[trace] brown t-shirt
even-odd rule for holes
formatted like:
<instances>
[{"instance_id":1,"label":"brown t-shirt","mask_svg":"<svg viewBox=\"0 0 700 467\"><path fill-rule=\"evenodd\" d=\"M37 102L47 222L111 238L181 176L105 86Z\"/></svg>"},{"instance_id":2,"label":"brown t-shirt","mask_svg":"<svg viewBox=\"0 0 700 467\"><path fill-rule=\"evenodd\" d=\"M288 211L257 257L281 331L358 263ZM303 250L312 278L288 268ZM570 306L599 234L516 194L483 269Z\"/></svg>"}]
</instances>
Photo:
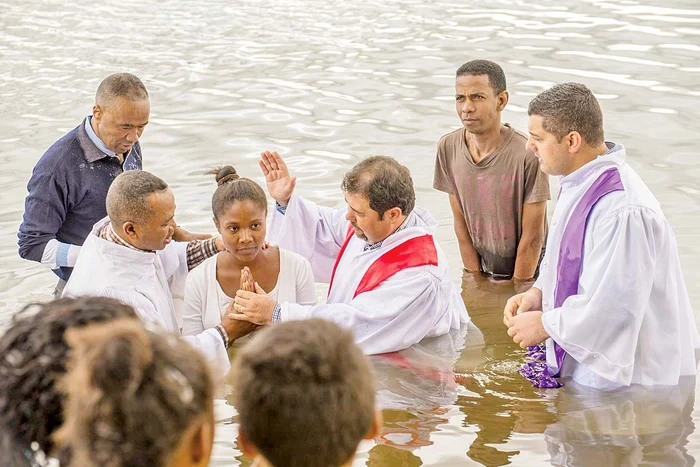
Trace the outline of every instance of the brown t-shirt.
<instances>
[{"instance_id":1,"label":"brown t-shirt","mask_svg":"<svg viewBox=\"0 0 700 467\"><path fill-rule=\"evenodd\" d=\"M487 273L502 276L512 276L514 271L517 249L522 232L522 204L541 202L550 199L548 176L540 170L538 160L534 153L525 149L526 136L505 125L510 130L502 145L494 152L475 163L470 154L465 139L466 129L462 128L443 136L438 144L433 188L456 196L461 206L472 241L481 258L482 270ZM547 222L545 218L545 233L547 229Z\"/></svg>"}]
</instances>

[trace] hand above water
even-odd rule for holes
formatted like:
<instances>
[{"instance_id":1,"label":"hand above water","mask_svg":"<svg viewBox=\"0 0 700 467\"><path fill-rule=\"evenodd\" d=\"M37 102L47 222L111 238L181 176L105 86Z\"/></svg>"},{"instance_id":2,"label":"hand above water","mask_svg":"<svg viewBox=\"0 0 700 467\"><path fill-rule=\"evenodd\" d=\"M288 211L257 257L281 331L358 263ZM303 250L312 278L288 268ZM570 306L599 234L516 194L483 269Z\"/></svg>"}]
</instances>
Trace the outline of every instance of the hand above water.
<instances>
[{"instance_id":1,"label":"hand above water","mask_svg":"<svg viewBox=\"0 0 700 467\"><path fill-rule=\"evenodd\" d=\"M257 282L254 284L255 292L240 290L236 293L234 301L233 313L228 316L234 319L248 321L260 325L264 325L270 323L274 309L277 303L276 301L267 295Z\"/></svg>"},{"instance_id":2,"label":"hand above water","mask_svg":"<svg viewBox=\"0 0 700 467\"><path fill-rule=\"evenodd\" d=\"M510 298L507 302L504 309L504 324L509 327L512 325L511 321L513 317L521 313L538 310L542 310L542 293L540 289L536 288L531 288L527 291L516 295Z\"/></svg>"},{"instance_id":3,"label":"hand above water","mask_svg":"<svg viewBox=\"0 0 700 467\"><path fill-rule=\"evenodd\" d=\"M521 348L525 348L539 344L550 337L544 328L542 321L543 312L538 310L525 312L512 317L510 321L510 326L507 332L516 344L519 344Z\"/></svg>"},{"instance_id":4,"label":"hand above water","mask_svg":"<svg viewBox=\"0 0 700 467\"><path fill-rule=\"evenodd\" d=\"M296 177L291 177L285 162L277 152L266 151L261 154L261 158L259 164L265 176L268 192L281 206L286 206L290 199L296 184Z\"/></svg>"},{"instance_id":5,"label":"hand above water","mask_svg":"<svg viewBox=\"0 0 700 467\"><path fill-rule=\"evenodd\" d=\"M230 343L231 342L252 332L259 328L259 326L247 321L239 320L230 317L230 315L233 311L235 302L231 302L228 308L224 314L221 322L228 335Z\"/></svg>"}]
</instances>

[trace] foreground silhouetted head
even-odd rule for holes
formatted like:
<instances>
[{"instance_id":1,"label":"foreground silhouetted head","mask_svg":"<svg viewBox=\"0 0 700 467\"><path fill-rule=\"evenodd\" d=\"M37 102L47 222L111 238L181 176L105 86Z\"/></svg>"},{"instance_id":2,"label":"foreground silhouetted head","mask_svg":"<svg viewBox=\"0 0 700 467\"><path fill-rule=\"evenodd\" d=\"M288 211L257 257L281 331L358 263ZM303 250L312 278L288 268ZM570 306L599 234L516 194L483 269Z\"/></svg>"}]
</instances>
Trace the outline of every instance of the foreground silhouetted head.
<instances>
[{"instance_id":1,"label":"foreground silhouetted head","mask_svg":"<svg viewBox=\"0 0 700 467\"><path fill-rule=\"evenodd\" d=\"M72 457L70 466L138 467L191 467L208 465L212 447L214 427L213 408L213 383L203 356L183 340L173 335L163 335L148 331L137 319L124 319L109 323L66 331L66 339L73 350L67 373L59 385L67 397L64 407L65 423L55 435L57 444L69 448Z\"/></svg>"},{"instance_id":2,"label":"foreground silhouetted head","mask_svg":"<svg viewBox=\"0 0 700 467\"><path fill-rule=\"evenodd\" d=\"M351 333L328 321L313 319L277 324L260 331L256 337L240 351L235 362L235 402L240 414L240 442L246 455L260 455L274 467L298 466L315 467L328 467L344 465L351 460L361 439L375 437L378 425L374 404L375 396L374 379L369 361L354 342Z\"/></svg>"},{"instance_id":3,"label":"foreground silhouetted head","mask_svg":"<svg viewBox=\"0 0 700 467\"><path fill-rule=\"evenodd\" d=\"M91 324L108 322L118 318L136 318L135 311L130 307L112 299L95 297L79 298L64 298L45 303L30 304L14 315L8 328L0 339L0 431L0 451L3 461L7 460L9 465L30 465L35 452L48 454L53 451L52 433L62 424L64 396L57 389L57 381L64 376L70 350L64 336L68 329L79 329Z\"/></svg>"}]
</instances>

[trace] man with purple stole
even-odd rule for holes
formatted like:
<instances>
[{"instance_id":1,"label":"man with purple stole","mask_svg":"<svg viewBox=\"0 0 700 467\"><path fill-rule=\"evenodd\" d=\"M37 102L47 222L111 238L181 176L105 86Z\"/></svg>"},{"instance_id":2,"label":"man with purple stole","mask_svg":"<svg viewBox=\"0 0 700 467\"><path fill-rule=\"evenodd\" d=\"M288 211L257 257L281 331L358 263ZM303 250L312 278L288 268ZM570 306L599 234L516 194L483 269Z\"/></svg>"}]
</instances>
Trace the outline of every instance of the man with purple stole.
<instances>
[{"instance_id":1,"label":"man with purple stole","mask_svg":"<svg viewBox=\"0 0 700 467\"><path fill-rule=\"evenodd\" d=\"M675 236L653 194L628 164L624 147L604 140L602 112L595 97L586 86L575 83L563 83L555 86L535 97L528 107L530 137L526 146L535 152L545 173L560 176L561 189L551 224L539 278L530 290L509 299L504 310L504 322L513 341L527 349L533 359L520 372L537 387L560 387L559 377L569 377L580 384L602 390L635 384L648 385L677 385L681 376L695 375L697 363L695 352L700 346L700 340L681 270Z\"/></svg>"}]
</instances>

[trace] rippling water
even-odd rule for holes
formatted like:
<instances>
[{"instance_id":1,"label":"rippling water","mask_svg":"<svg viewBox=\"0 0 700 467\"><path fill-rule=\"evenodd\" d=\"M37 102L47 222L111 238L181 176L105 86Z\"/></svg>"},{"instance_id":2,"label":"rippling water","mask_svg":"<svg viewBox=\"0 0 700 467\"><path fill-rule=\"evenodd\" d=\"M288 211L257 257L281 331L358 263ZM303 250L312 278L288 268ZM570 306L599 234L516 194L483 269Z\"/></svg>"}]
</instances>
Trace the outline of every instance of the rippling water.
<instances>
[{"instance_id":1,"label":"rippling water","mask_svg":"<svg viewBox=\"0 0 700 467\"><path fill-rule=\"evenodd\" d=\"M535 94L557 82L576 80L588 84L601 99L608 138L626 145L631 162L659 199L677 235L687 284L695 310L700 310L698 229L700 202L700 8L696 0L668 0L657 7L634 1L484 1L480 2L412 1L161 1L109 0L87 3L49 0L42 2L0 2L0 260L0 321L4 322L24 302L48 298L56 278L41 266L20 260L16 252L16 232L21 219L26 184L33 165L47 147L90 112L97 84L109 73L129 70L142 78L151 92L152 119L142 139L145 168L167 179L177 195L179 222L196 231L212 231L209 201L215 185L203 170L220 162L233 163L242 174L261 179L256 163L260 150L276 150L286 156L303 195L330 206L341 203L339 179L362 156L378 153L393 155L412 169L420 201L440 220L439 238L452 260L455 281L463 280L464 296L475 324L468 331L425 342L403 353L414 367L402 368L381 360L375 362L385 425L377 442L362 442L354 464L380 466L455 465L693 465L700 454L700 435L694 431L700 415L692 403L697 392L693 380L677 388L597 394L570 385L559 391L535 391L515 374L523 353L509 341L500 320L503 303L514 292L512 283L460 277L459 257L446 196L431 189L435 145L440 136L460 126L453 109L454 70L467 59L488 58L499 62L506 70L511 98L503 119L526 130L526 105ZM247 464L235 446L236 412L223 401L218 407L219 422L214 465Z\"/></svg>"}]
</instances>

